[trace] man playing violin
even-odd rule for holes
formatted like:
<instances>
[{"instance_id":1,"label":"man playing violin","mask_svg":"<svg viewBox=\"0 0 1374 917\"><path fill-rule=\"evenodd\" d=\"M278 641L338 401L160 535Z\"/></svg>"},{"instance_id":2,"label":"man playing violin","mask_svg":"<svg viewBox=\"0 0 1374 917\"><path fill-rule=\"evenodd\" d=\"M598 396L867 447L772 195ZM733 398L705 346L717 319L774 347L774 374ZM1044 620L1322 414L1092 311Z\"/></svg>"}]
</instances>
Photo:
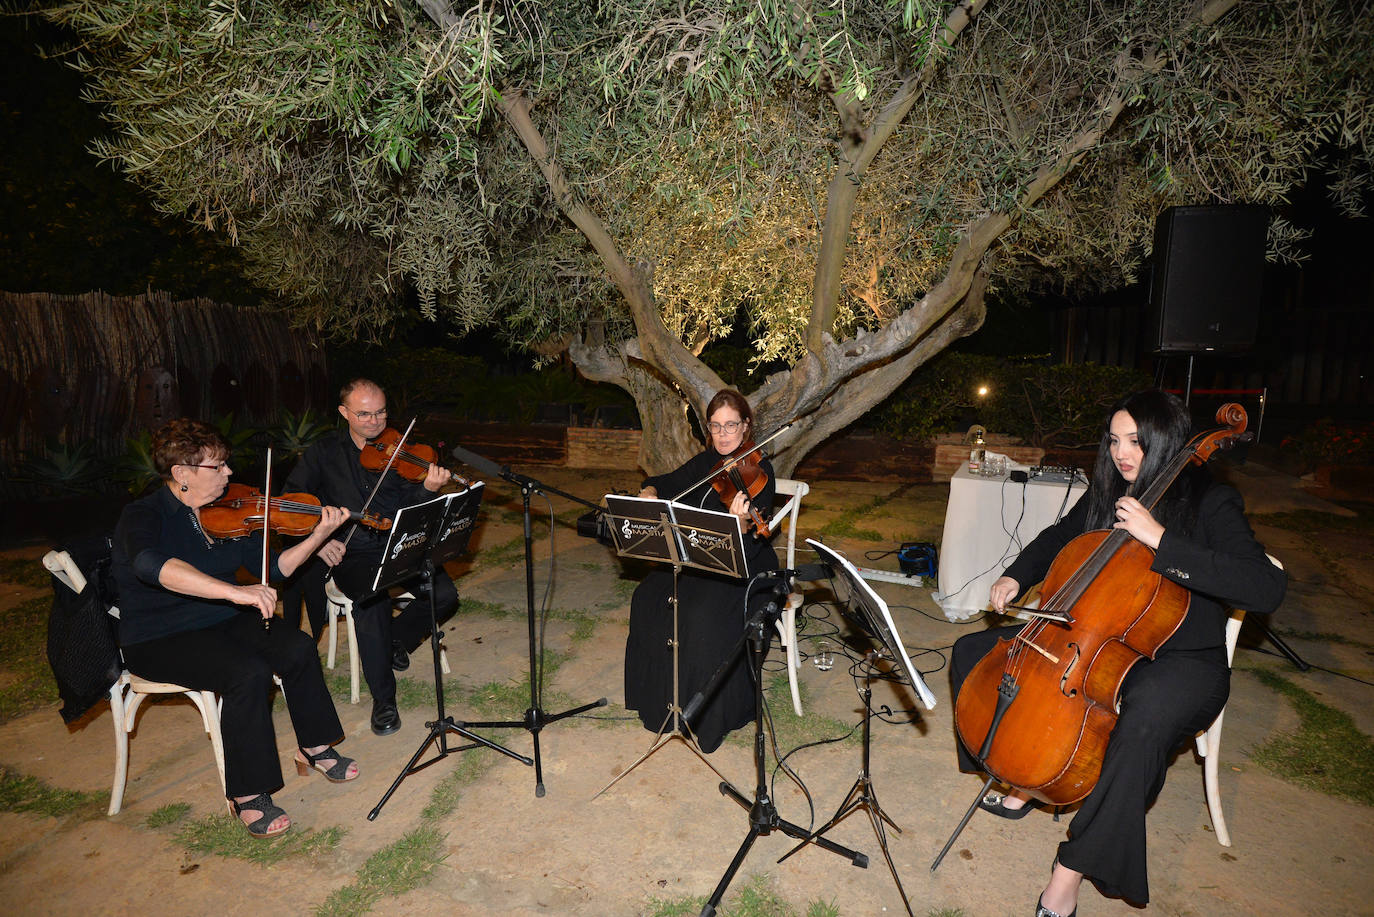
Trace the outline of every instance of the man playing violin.
<instances>
[{"instance_id":1,"label":"man playing violin","mask_svg":"<svg viewBox=\"0 0 1374 917\"><path fill-rule=\"evenodd\" d=\"M408 668L409 653L430 635L429 600L418 585L413 591L417 596L393 618L391 596L385 591L373 592L370 586L381 562L387 534L361 526L340 529L343 537L330 541L317 553L323 562L333 567L334 583L352 602L363 674L373 699L371 727L376 735L390 735L400 728L394 671ZM362 509L370 496L369 513L390 518L401 508L427 501L451 480L451 472L431 463L420 482L409 482L393 470L382 476L364 468L361 459L364 447L387 430L387 404L384 390L373 381L359 377L343 385L338 411L348 425L312 443L285 481L285 490L312 493L324 503ZM432 576L437 622L446 622L458 608L458 595L452 581L441 568Z\"/></svg>"}]
</instances>

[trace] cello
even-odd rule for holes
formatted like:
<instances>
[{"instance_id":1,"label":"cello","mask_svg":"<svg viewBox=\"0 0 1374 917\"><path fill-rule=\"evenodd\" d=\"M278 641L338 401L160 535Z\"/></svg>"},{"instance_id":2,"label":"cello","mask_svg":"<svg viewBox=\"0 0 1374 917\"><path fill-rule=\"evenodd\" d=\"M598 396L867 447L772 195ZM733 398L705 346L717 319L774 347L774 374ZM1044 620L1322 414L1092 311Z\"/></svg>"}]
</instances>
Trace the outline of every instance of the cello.
<instances>
[{"instance_id":1,"label":"cello","mask_svg":"<svg viewBox=\"0 0 1374 917\"><path fill-rule=\"evenodd\" d=\"M1120 688L1130 668L1142 658L1152 658L1183 622L1191 599L1187 589L1150 570L1155 551L1114 527L1079 535L1058 554L1045 578L1042 594L1048 596L1035 618L1010 639L1002 640L971 670L960 691L955 710L956 729L965 746L975 752L986 773L1044 802L1064 806L1081 800L1092 791L1100 775L1107 741L1116 722ZM1243 407L1229 403L1218 410L1216 420L1226 426L1199 435L1170 460L1138 500L1147 509L1153 509L1186 466L1204 464L1215 452L1249 440Z\"/></svg>"}]
</instances>

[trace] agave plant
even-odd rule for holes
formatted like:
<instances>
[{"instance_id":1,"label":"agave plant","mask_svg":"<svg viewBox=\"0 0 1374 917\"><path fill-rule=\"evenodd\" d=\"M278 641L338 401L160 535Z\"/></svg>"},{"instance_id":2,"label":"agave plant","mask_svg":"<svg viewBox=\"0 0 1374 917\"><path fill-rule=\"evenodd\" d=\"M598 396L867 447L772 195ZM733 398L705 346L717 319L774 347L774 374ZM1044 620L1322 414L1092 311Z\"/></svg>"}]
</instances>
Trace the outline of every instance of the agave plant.
<instances>
[{"instance_id":1,"label":"agave plant","mask_svg":"<svg viewBox=\"0 0 1374 917\"><path fill-rule=\"evenodd\" d=\"M126 452L117 460L113 474L115 479L124 485L129 492L136 496L140 495L161 478L151 455L151 432L145 430L137 435L126 440Z\"/></svg>"},{"instance_id":2,"label":"agave plant","mask_svg":"<svg viewBox=\"0 0 1374 917\"><path fill-rule=\"evenodd\" d=\"M95 492L106 474L104 464L93 452L90 441L84 441L73 447L51 441L42 453L31 455L19 463L12 478L17 482L29 485L46 494L83 494Z\"/></svg>"},{"instance_id":3,"label":"agave plant","mask_svg":"<svg viewBox=\"0 0 1374 917\"><path fill-rule=\"evenodd\" d=\"M329 424L316 418L309 408L298 414L283 410L278 421L269 431L274 448L278 450L281 457L298 458L313 443L329 432L331 428Z\"/></svg>"}]
</instances>

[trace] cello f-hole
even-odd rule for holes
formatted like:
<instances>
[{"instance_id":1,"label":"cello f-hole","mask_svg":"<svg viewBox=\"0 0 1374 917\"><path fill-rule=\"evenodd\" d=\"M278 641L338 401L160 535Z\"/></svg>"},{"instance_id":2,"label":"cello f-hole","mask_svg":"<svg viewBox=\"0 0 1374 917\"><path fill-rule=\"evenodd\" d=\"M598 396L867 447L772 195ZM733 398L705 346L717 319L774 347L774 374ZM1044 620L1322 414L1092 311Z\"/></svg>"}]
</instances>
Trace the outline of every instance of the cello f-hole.
<instances>
[{"instance_id":1,"label":"cello f-hole","mask_svg":"<svg viewBox=\"0 0 1374 917\"><path fill-rule=\"evenodd\" d=\"M1071 641L1068 645L1072 650L1072 656L1060 679L1059 686L1060 692L1067 698L1073 698L1077 696L1077 689L1066 689L1066 684L1071 674L1081 658L1082 650L1079 644Z\"/></svg>"}]
</instances>

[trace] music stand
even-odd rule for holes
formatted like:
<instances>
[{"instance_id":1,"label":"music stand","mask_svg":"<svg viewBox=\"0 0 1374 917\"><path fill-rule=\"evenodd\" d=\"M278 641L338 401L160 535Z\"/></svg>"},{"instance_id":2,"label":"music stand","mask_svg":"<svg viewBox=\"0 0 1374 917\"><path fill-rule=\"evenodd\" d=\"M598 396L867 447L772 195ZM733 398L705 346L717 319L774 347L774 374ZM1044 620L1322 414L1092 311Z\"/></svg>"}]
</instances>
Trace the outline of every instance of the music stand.
<instances>
[{"instance_id":1,"label":"music stand","mask_svg":"<svg viewBox=\"0 0 1374 917\"><path fill-rule=\"evenodd\" d=\"M680 701L679 654L678 575L683 566L741 578L748 574L740 519L732 514L692 507L663 500L608 494L606 513L614 546L619 556L671 564L673 577L672 608L672 701L649 749L592 796L596 799L671 741L681 741L723 781L727 779L701 749L683 713Z\"/></svg>"},{"instance_id":2,"label":"music stand","mask_svg":"<svg viewBox=\"0 0 1374 917\"><path fill-rule=\"evenodd\" d=\"M865 713L862 736L862 764L858 777L831 819L780 858L781 862L821 836L857 810L863 809L867 814L908 914L913 914L910 903L890 853L884 824L901 834L901 828L881 809L873 785L870 770L871 752L872 684L878 659L885 657L897 664L905 674L929 711L937 701L911 662L897 632L886 603L872 589L849 561L832 549L812 539L807 539L821 561L832 569L834 576L846 584L849 592L847 616L879 644L879 648L866 654L862 664L866 673L861 693Z\"/></svg>"},{"instance_id":3,"label":"music stand","mask_svg":"<svg viewBox=\"0 0 1374 917\"><path fill-rule=\"evenodd\" d=\"M480 746L490 748L530 766L534 760L471 732L445 713L440 644L433 584L434 571L447 561L464 553L471 535L482 497L484 485L480 481L467 490L401 509L395 516L380 566L372 584L374 593L422 576L427 587L431 617L431 635L437 708L436 719L427 723L428 734L374 808L367 815L368 820L375 820L382 808L406 777L454 753ZM446 743L449 731L464 736L471 744L450 749ZM438 741L438 754L424 763L417 763L428 747Z\"/></svg>"}]
</instances>

